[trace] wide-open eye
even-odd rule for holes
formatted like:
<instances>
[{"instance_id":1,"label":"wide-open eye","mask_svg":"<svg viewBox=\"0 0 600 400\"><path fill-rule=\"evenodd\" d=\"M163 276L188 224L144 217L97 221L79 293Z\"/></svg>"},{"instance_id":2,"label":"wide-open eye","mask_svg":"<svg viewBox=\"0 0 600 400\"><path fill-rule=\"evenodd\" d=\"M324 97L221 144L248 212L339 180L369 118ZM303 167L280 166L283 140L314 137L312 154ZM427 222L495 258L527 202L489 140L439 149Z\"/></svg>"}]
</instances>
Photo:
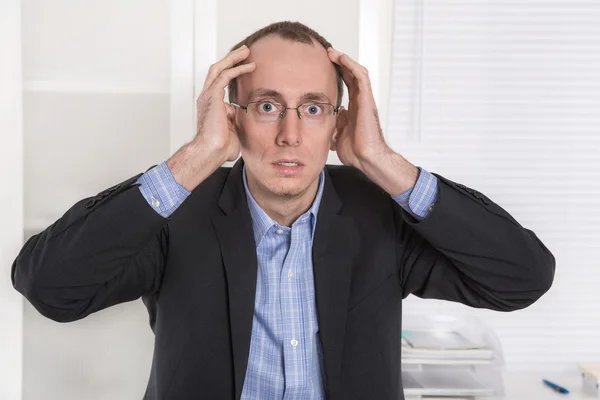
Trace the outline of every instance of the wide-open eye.
<instances>
[{"instance_id":1,"label":"wide-open eye","mask_svg":"<svg viewBox=\"0 0 600 400\"><path fill-rule=\"evenodd\" d=\"M309 116L318 116L322 114L323 114L324 110L323 106L319 104L306 104L302 106L301 112L306 115Z\"/></svg>"},{"instance_id":2,"label":"wide-open eye","mask_svg":"<svg viewBox=\"0 0 600 400\"><path fill-rule=\"evenodd\" d=\"M259 102L257 105L257 110L262 114L270 114L274 113L278 114L280 111L279 107L275 104L275 103L267 101L263 101L265 102Z\"/></svg>"}]
</instances>

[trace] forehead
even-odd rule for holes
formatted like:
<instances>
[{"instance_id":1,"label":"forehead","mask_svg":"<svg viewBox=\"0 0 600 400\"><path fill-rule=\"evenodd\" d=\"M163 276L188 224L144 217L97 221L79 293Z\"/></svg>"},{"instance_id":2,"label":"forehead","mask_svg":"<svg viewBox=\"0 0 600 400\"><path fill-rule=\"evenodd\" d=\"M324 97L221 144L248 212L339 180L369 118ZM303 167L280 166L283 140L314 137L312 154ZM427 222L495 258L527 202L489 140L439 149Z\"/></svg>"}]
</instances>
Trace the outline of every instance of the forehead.
<instances>
[{"instance_id":1,"label":"forehead","mask_svg":"<svg viewBox=\"0 0 600 400\"><path fill-rule=\"evenodd\" d=\"M317 43L313 45L286 40L275 36L271 36L259 40L250 47L250 54L246 61L256 63L256 68L252 73L241 76L238 80L238 88L240 99L246 100L249 93L253 90L259 88L271 89L280 92L286 101L293 101L308 92L322 92L329 98L331 102L335 102L337 91L335 69L327 54L326 48Z\"/></svg>"}]
</instances>

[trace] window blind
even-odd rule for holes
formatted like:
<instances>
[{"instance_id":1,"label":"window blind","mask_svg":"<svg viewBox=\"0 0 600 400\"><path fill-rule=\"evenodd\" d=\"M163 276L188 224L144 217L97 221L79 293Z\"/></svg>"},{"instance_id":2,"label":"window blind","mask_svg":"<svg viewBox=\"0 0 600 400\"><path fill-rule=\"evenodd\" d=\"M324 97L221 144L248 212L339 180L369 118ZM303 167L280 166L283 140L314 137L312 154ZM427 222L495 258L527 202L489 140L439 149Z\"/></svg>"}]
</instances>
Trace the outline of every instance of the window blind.
<instances>
[{"instance_id":1,"label":"window blind","mask_svg":"<svg viewBox=\"0 0 600 400\"><path fill-rule=\"evenodd\" d=\"M394 0L392 61L386 137L391 146L415 164L481 191L509 212L525 227L533 230L555 255L557 266L553 288L538 302L525 310L506 314L474 309L442 301L422 300L411 296L405 303L405 313L460 313L478 316L495 329L503 342L507 369L571 369L580 361L600 361L600 243L600 88L600 2L563 0L480 1L470 0Z\"/></svg>"}]
</instances>

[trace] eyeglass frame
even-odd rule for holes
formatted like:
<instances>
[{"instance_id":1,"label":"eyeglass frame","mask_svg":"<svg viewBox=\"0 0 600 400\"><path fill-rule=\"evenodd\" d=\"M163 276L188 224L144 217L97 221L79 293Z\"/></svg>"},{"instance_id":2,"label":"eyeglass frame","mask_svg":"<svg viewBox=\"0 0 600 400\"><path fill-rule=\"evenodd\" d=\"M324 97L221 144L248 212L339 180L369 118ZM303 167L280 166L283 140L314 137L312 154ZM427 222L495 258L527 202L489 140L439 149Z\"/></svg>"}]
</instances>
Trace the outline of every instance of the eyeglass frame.
<instances>
[{"instance_id":1,"label":"eyeglass frame","mask_svg":"<svg viewBox=\"0 0 600 400\"><path fill-rule=\"evenodd\" d=\"M286 107L284 104L274 101L259 100L261 101L255 101L249 102L244 106L234 102L229 102L232 106L242 109L247 113L248 107L251 104L256 104L270 102L268 103L279 104L283 107L283 111L280 112L277 122L283 119L287 113L287 109L296 110L299 120L302 120L301 115L299 108L305 105L310 104L314 104L319 105L319 104L332 106L334 111L332 115L337 115L341 107L337 105L337 107L330 103L324 102L309 102L303 103L294 108L295 107Z\"/></svg>"}]
</instances>

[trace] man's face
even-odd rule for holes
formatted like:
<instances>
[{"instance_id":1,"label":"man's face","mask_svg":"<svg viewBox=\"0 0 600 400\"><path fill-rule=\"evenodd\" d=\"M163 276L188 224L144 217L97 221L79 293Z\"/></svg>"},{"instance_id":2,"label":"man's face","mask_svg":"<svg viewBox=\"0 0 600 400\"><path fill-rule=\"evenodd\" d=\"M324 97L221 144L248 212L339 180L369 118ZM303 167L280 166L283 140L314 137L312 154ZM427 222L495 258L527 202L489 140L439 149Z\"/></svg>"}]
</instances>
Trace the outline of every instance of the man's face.
<instances>
[{"instance_id":1,"label":"man's face","mask_svg":"<svg viewBox=\"0 0 600 400\"><path fill-rule=\"evenodd\" d=\"M285 117L277 122L258 122L240 108L235 116L239 130L242 156L246 165L248 178L256 189L268 195L275 195L289 198L307 193L309 188L316 188L319 175L326 162L330 145L335 129L336 115L331 115L321 123L316 124L305 119L299 120L296 110L287 110ZM255 71L238 78L238 103L242 105L256 101L270 101L282 104L286 107L295 107L310 100L335 104L337 93L335 69L328 56L326 49L318 44L311 45L285 40L275 36L261 39L250 47L250 54L246 61L256 63ZM299 167L281 165L285 160L300 163ZM270 105L263 106L268 110Z\"/></svg>"}]
</instances>

